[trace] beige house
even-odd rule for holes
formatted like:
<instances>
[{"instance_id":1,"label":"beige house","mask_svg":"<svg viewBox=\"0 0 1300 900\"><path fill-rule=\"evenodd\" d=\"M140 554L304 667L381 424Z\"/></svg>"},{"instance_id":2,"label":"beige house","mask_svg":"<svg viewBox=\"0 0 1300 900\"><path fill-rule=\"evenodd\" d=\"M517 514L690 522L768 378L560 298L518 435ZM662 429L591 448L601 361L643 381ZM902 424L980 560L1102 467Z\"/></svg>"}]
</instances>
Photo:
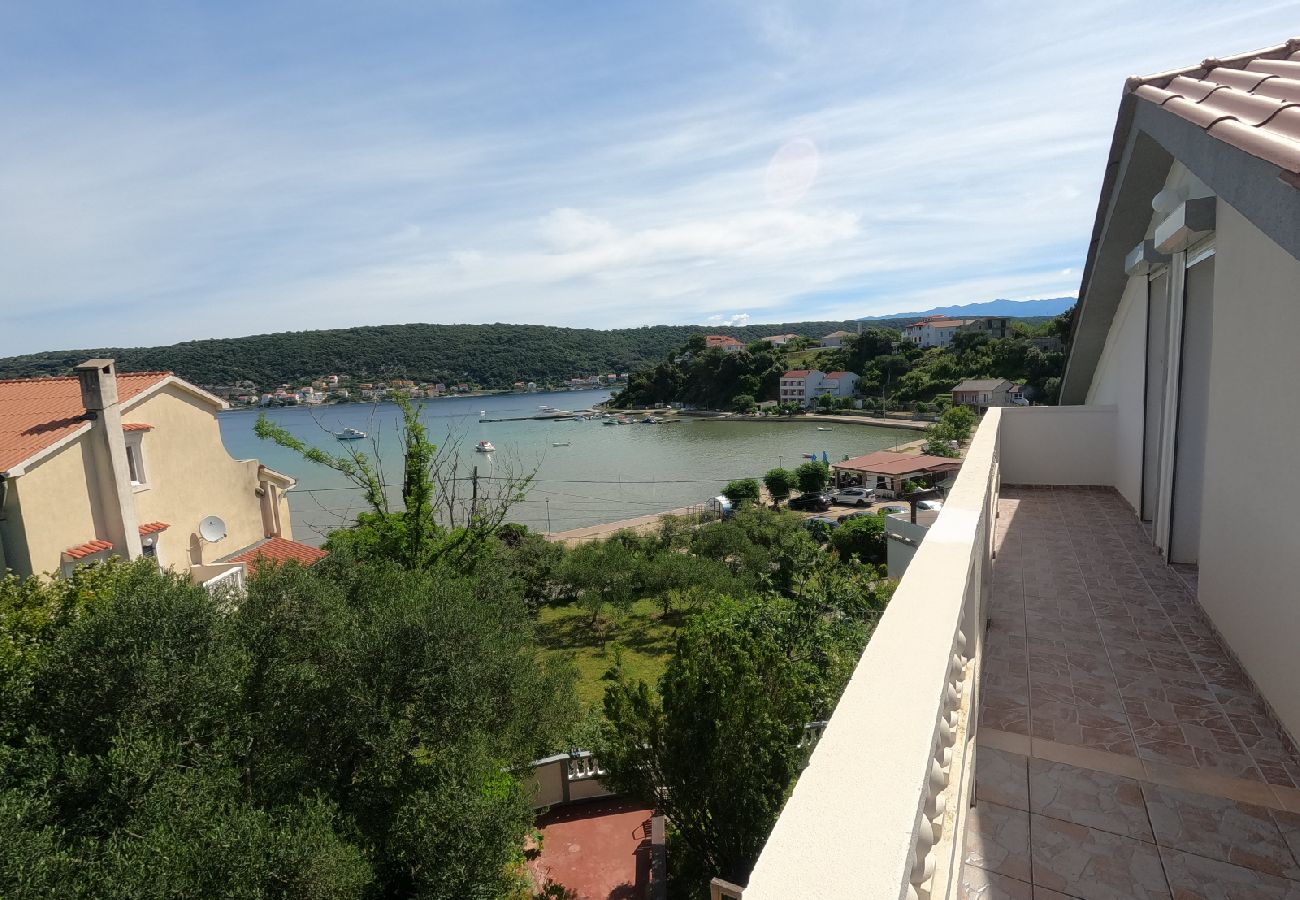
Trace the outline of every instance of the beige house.
<instances>
[{"instance_id":1,"label":"beige house","mask_svg":"<svg viewBox=\"0 0 1300 900\"><path fill-rule=\"evenodd\" d=\"M982 412L990 407L1016 405L1023 396L1021 387L1006 379L969 379L954 386L951 392L953 405L970 407Z\"/></svg>"},{"instance_id":2,"label":"beige house","mask_svg":"<svg viewBox=\"0 0 1300 900\"><path fill-rule=\"evenodd\" d=\"M21 575L68 573L75 567L116 555L131 559L150 556L163 567L189 572L197 582L241 581L246 564L256 557L317 559L322 552L293 541L286 493L294 484L293 479L250 460L232 460L222 444L216 413L226 406L221 400L168 372L117 373L112 360L91 360L77 367L77 377L0 381L0 568Z\"/></svg>"},{"instance_id":3,"label":"beige house","mask_svg":"<svg viewBox=\"0 0 1300 900\"><path fill-rule=\"evenodd\" d=\"M823 337L820 341L821 348L839 348L844 346L845 342L855 337L855 332L840 330L831 333Z\"/></svg>"}]
</instances>

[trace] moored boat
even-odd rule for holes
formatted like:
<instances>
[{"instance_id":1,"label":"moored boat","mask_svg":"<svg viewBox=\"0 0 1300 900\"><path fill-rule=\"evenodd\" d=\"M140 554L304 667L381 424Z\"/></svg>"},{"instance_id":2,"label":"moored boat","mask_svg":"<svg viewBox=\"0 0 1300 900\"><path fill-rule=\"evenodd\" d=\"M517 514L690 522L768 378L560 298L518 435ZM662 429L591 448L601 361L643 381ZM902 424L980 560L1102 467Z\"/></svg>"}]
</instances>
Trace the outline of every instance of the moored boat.
<instances>
[{"instance_id":1,"label":"moored boat","mask_svg":"<svg viewBox=\"0 0 1300 900\"><path fill-rule=\"evenodd\" d=\"M489 453L494 452L496 448L494 446L490 441L482 440L476 445L475 450L476 452L485 453Z\"/></svg>"},{"instance_id":2,"label":"moored boat","mask_svg":"<svg viewBox=\"0 0 1300 900\"><path fill-rule=\"evenodd\" d=\"M335 433L336 439L343 441L358 440L365 439L368 435L364 432L351 427L347 427L340 431Z\"/></svg>"}]
</instances>

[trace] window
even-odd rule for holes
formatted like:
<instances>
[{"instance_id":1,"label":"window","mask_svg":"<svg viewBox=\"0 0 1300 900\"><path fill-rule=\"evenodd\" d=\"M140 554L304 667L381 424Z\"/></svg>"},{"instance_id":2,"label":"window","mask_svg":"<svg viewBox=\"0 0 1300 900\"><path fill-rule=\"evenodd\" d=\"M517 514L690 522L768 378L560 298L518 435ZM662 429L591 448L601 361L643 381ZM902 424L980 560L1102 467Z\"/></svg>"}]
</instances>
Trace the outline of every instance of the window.
<instances>
[{"instance_id":1,"label":"window","mask_svg":"<svg viewBox=\"0 0 1300 900\"><path fill-rule=\"evenodd\" d=\"M149 487L148 476L142 446L143 432L134 431L125 433L126 453L129 477L130 482L138 491Z\"/></svg>"}]
</instances>

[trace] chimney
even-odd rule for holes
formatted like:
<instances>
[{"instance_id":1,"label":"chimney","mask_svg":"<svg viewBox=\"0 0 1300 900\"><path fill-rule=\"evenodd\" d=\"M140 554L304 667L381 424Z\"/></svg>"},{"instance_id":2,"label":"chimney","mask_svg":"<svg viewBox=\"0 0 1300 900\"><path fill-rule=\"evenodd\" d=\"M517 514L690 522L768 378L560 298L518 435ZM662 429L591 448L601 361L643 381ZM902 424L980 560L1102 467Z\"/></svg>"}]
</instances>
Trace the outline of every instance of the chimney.
<instances>
[{"instance_id":1,"label":"chimney","mask_svg":"<svg viewBox=\"0 0 1300 900\"><path fill-rule=\"evenodd\" d=\"M89 439L94 452L96 495L96 519L102 523L104 539L109 540L118 554L132 560L142 555L133 488L130 479L126 443L119 409L115 363L108 359L91 359L77 366L75 370L79 380L83 404L87 412L86 417L92 424Z\"/></svg>"}]
</instances>

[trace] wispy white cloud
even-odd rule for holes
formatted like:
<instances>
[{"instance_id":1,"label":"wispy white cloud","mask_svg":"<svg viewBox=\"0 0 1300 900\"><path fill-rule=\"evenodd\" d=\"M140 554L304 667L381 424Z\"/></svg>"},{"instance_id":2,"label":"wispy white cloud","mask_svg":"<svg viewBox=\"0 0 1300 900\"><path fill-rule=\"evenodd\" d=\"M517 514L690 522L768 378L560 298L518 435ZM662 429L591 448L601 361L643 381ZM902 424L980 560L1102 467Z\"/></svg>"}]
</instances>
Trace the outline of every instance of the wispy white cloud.
<instances>
[{"instance_id":1,"label":"wispy white cloud","mask_svg":"<svg viewBox=\"0 0 1300 900\"><path fill-rule=\"evenodd\" d=\"M1076 290L1123 77L1280 40L1292 27L1300 3L1235 9L1195 0L1178 13L1111 2L1066 5L1017 2L922 10L903 3L737 2L728 8L657 4L634 16L607 10L575 18L496 5L455 10L391 3L380 16L318 19L290 45L278 37L291 12L240 16L202 8L177 21L87 18L84 28L114 28L94 55L61 44L50 12L33 8L0 41L0 80L31 87L0 94L6 137L0 149L0 353L400 321L510 321L606 326L672 321L727 322L849 317L999 297L1063 296Z\"/></svg>"}]
</instances>

